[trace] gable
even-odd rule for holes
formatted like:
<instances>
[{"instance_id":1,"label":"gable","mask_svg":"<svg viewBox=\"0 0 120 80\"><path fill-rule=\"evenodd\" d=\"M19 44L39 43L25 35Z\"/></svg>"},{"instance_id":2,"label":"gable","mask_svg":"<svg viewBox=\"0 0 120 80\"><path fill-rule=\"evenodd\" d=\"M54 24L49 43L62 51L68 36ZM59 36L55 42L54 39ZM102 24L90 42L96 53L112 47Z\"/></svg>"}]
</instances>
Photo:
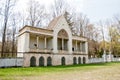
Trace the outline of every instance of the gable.
<instances>
[{"instance_id":1,"label":"gable","mask_svg":"<svg viewBox=\"0 0 120 80\"><path fill-rule=\"evenodd\" d=\"M58 27L65 26L63 27L68 27L69 29L69 26L64 16L62 15L60 16L59 16L53 19L48 26L47 29L53 30Z\"/></svg>"}]
</instances>

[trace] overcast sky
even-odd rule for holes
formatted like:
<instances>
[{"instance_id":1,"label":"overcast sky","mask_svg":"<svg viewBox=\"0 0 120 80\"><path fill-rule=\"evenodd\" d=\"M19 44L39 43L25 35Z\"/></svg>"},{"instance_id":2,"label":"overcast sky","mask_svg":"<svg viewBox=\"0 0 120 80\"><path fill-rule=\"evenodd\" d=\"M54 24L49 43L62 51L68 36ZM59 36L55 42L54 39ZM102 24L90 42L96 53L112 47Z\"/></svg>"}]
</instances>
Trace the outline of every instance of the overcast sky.
<instances>
[{"instance_id":1,"label":"overcast sky","mask_svg":"<svg viewBox=\"0 0 120 80\"><path fill-rule=\"evenodd\" d=\"M92 22L99 22L97 21L102 20L111 19L114 15L119 14L120 16L120 0L67 0L70 5L74 7L77 11L82 12L82 13L87 15L87 16L90 20ZM36 0L38 1L42 4L46 5L47 6L48 6L53 3L54 0ZM28 0L19 0L18 6L20 6L20 7L25 9L27 1L30 1Z\"/></svg>"}]
</instances>

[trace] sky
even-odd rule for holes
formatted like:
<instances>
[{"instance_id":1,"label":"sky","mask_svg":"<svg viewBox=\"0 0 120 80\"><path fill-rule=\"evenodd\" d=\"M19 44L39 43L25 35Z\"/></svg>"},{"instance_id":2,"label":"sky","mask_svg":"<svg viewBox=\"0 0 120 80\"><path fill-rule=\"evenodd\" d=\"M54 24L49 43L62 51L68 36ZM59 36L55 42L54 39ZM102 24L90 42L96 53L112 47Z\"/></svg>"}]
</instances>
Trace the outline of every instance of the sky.
<instances>
[{"instance_id":1,"label":"sky","mask_svg":"<svg viewBox=\"0 0 120 80\"><path fill-rule=\"evenodd\" d=\"M76 9L76 11L80 12L86 15L87 15L87 16L93 24L94 23L101 21L99 20L102 20L111 19L113 16L117 14L120 15L120 0L67 0L68 4ZM55 1L53 0L36 0L38 1L42 4L46 5L47 7ZM25 9L26 8L26 4L28 0L19 0L18 6L22 7L18 9L23 9L21 8Z\"/></svg>"}]
</instances>

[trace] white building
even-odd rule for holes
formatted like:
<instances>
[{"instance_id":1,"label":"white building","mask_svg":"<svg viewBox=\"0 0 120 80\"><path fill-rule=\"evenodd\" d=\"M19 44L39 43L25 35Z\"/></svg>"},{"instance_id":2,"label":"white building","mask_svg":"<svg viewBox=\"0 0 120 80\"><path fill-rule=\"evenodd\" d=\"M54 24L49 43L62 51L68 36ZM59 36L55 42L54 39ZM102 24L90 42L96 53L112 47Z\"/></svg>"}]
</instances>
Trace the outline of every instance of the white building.
<instances>
[{"instance_id":1,"label":"white building","mask_svg":"<svg viewBox=\"0 0 120 80\"><path fill-rule=\"evenodd\" d=\"M65 65L78 64L87 63L88 59L88 43L86 38L75 36L73 36L65 18L63 17L65 16L59 16L51 21L51 22L46 29L29 26L26 26L19 30L18 43L18 52L17 57L23 57L24 59L24 65L25 67L32 66L42 66L59 65Z\"/></svg>"}]
</instances>

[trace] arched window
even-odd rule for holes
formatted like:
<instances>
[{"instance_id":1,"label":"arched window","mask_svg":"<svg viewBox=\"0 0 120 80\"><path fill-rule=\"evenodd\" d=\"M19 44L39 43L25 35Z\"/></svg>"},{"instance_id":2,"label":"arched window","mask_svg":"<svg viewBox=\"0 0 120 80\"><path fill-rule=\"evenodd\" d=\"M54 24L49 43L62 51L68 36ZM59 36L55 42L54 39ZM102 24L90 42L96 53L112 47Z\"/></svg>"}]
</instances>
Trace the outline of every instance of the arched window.
<instances>
[{"instance_id":1,"label":"arched window","mask_svg":"<svg viewBox=\"0 0 120 80\"><path fill-rule=\"evenodd\" d=\"M73 63L74 65L78 63L77 62L76 57L73 57Z\"/></svg>"},{"instance_id":2,"label":"arched window","mask_svg":"<svg viewBox=\"0 0 120 80\"><path fill-rule=\"evenodd\" d=\"M65 57L62 57L61 60L61 65L65 65Z\"/></svg>"},{"instance_id":3,"label":"arched window","mask_svg":"<svg viewBox=\"0 0 120 80\"><path fill-rule=\"evenodd\" d=\"M79 57L78 60L78 64L81 64L81 57Z\"/></svg>"},{"instance_id":4,"label":"arched window","mask_svg":"<svg viewBox=\"0 0 120 80\"><path fill-rule=\"evenodd\" d=\"M35 67L36 65L36 59L33 55L30 60L30 67Z\"/></svg>"},{"instance_id":5,"label":"arched window","mask_svg":"<svg viewBox=\"0 0 120 80\"><path fill-rule=\"evenodd\" d=\"M52 59L53 58L49 57L47 59L47 66L52 66Z\"/></svg>"},{"instance_id":6,"label":"arched window","mask_svg":"<svg viewBox=\"0 0 120 80\"><path fill-rule=\"evenodd\" d=\"M87 63L86 62L86 58L84 56L83 58L83 64Z\"/></svg>"},{"instance_id":7,"label":"arched window","mask_svg":"<svg viewBox=\"0 0 120 80\"><path fill-rule=\"evenodd\" d=\"M68 36L67 32L63 29L61 29L58 33L58 37L61 37L68 38Z\"/></svg>"},{"instance_id":8,"label":"arched window","mask_svg":"<svg viewBox=\"0 0 120 80\"><path fill-rule=\"evenodd\" d=\"M39 66L44 66L44 57L41 56L39 59Z\"/></svg>"}]
</instances>

